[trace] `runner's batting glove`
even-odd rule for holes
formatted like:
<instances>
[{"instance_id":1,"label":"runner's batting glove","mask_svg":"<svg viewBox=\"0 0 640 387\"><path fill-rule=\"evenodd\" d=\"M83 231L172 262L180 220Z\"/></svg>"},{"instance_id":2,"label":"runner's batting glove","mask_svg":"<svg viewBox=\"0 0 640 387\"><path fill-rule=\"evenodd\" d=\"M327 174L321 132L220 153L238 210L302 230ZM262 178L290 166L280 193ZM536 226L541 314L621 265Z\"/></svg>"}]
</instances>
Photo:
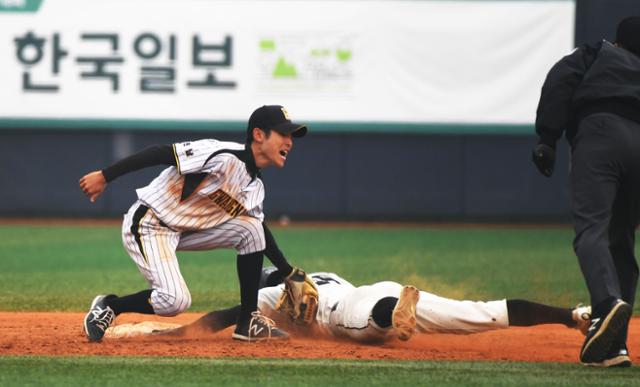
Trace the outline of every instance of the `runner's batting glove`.
<instances>
[{"instance_id":1,"label":"runner's batting glove","mask_svg":"<svg viewBox=\"0 0 640 387\"><path fill-rule=\"evenodd\" d=\"M284 279L285 287L281 296L276 306L276 310L284 311L294 322L307 325L313 322L317 308L318 300L318 292L316 284L313 281L302 269L294 268L291 273Z\"/></svg>"},{"instance_id":2,"label":"runner's batting glove","mask_svg":"<svg viewBox=\"0 0 640 387\"><path fill-rule=\"evenodd\" d=\"M533 149L532 156L533 161L540 173L547 177L549 177L553 174L555 162L555 147L549 145L541 142Z\"/></svg>"}]
</instances>

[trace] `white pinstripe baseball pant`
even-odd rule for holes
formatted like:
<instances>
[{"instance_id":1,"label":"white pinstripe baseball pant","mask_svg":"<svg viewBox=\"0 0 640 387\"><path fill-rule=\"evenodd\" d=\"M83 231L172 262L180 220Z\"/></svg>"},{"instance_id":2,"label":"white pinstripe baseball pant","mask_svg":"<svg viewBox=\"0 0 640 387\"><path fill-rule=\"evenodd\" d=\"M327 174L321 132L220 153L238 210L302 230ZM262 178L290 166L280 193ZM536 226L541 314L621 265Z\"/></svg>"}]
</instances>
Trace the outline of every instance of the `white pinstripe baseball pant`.
<instances>
[{"instance_id":1,"label":"white pinstripe baseball pant","mask_svg":"<svg viewBox=\"0 0 640 387\"><path fill-rule=\"evenodd\" d=\"M180 271L176 250L209 250L219 248L235 248L238 254L242 255L264 250L265 246L264 230L260 220L246 216L239 216L212 228L195 232L181 233L170 229L159 220L152 211L138 200L125 215L122 229L123 245L152 289L150 303L157 315L172 316L185 311L191 304L191 295Z\"/></svg>"}]
</instances>

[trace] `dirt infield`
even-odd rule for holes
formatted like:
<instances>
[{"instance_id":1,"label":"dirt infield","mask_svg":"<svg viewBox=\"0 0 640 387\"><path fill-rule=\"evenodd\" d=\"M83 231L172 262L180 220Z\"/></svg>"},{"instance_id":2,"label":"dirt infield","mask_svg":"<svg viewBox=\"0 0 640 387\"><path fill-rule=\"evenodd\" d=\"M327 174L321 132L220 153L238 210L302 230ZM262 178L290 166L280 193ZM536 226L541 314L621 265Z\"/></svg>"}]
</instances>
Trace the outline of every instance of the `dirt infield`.
<instances>
[{"instance_id":1,"label":"dirt infield","mask_svg":"<svg viewBox=\"0 0 640 387\"><path fill-rule=\"evenodd\" d=\"M205 333L191 335L184 337L140 337L120 339L106 339L99 343L88 343L82 329L83 313L24 313L0 312L0 355L51 355L55 356L100 355L142 356L217 357L301 358L429 360L493 360L576 363L583 336L577 331L558 325L551 325L528 328L514 328L471 335L417 334L408 343L395 340L380 346L355 344L350 342L296 337L286 344L276 346L265 343L242 343L231 339L231 328L215 334ZM158 321L185 324L196 320L202 314L188 313L172 318L132 314L119 317L117 324L149 321ZM629 342L633 361L640 364L640 319L634 319L631 324Z\"/></svg>"}]
</instances>

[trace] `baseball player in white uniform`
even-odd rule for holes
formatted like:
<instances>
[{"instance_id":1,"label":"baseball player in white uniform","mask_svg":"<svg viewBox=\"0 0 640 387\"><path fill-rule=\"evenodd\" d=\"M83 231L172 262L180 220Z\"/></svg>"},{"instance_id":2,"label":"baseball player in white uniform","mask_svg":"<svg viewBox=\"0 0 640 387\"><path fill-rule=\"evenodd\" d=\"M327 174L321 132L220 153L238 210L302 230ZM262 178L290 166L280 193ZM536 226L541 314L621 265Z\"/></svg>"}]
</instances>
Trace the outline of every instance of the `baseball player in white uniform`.
<instances>
[{"instance_id":1,"label":"baseball player in white uniform","mask_svg":"<svg viewBox=\"0 0 640 387\"><path fill-rule=\"evenodd\" d=\"M121 313L132 312L172 316L187 310L191 303L191 296L180 270L176 250L206 250L218 248L233 248L237 250L237 267L240 284L241 306L233 338L246 341L273 338L287 338L288 334L272 325L257 312L258 283L265 253L282 272L305 275L298 269L291 267L278 248L272 235L264 223L263 204L265 189L260 176L260 169L269 166L283 167L293 144L293 137L303 137L307 131L306 126L292 123L287 112L282 106L273 105L257 108L249 118L246 144L209 139L151 147L124 159L105 169L87 174L80 181L80 186L93 203L104 190L108 182L126 173L155 165L169 165L149 185L136 191L138 199L124 217L122 232L124 246L149 284L149 289L128 296L101 295L94 298L84 323L85 332L90 341L99 341L115 317Z\"/></svg>"},{"instance_id":2,"label":"baseball player in white uniform","mask_svg":"<svg viewBox=\"0 0 640 387\"><path fill-rule=\"evenodd\" d=\"M397 337L402 340L408 340L414 332L433 333L471 334L490 330L507 328L514 325L524 326L545 323L560 323L586 330L589 322L590 307L577 308L573 310L542 305L523 300L463 301L444 298L428 292L419 290L413 286L404 286L396 282L386 281L357 287L335 273L320 272L309 274L318 286L318 309L316 315L317 326L324 332L333 336L347 338L361 342L378 342ZM275 308L284 284L260 289L258 305L261 312L277 321L282 321L282 316ZM510 306L518 309L519 316L515 316ZM536 313L547 314L539 316L529 316Z\"/></svg>"},{"instance_id":3,"label":"baseball player in white uniform","mask_svg":"<svg viewBox=\"0 0 640 387\"><path fill-rule=\"evenodd\" d=\"M591 308L582 306L572 309L555 307L524 300L462 301L445 298L415 288L388 281L357 287L335 273L319 272L309 274L318 286L318 305L315 322L308 331L317 326L322 333L366 343L382 342L395 337L407 341L414 332L468 334L517 326L527 326L543 324L563 324L586 333L589 323ZM260 288L258 302L261 313L279 323L287 323L288 316L275 309L284 287L276 268L271 267L263 269ZM167 331L179 335L192 328L218 331L232 325L239 307L211 312L192 324Z\"/></svg>"}]
</instances>

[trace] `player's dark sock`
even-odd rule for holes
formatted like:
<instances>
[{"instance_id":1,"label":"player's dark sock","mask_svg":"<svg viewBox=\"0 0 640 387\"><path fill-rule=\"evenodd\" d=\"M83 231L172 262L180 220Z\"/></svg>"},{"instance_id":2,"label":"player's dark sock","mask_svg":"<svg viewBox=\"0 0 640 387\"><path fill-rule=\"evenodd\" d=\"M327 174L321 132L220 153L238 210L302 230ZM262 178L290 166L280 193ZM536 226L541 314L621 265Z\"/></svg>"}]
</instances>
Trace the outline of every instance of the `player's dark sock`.
<instances>
[{"instance_id":1,"label":"player's dark sock","mask_svg":"<svg viewBox=\"0 0 640 387\"><path fill-rule=\"evenodd\" d=\"M386 328L392 326L392 313L399 299L395 297L386 297L379 300L374 306L371 313L373 321L381 328Z\"/></svg>"},{"instance_id":2,"label":"player's dark sock","mask_svg":"<svg viewBox=\"0 0 640 387\"><path fill-rule=\"evenodd\" d=\"M507 307L509 322L509 326L530 326L542 324L563 324L569 327L573 327L577 324L572 318L572 309L554 307L525 300L514 299L516 300L507 300Z\"/></svg>"},{"instance_id":3,"label":"player's dark sock","mask_svg":"<svg viewBox=\"0 0 640 387\"><path fill-rule=\"evenodd\" d=\"M269 229L265 223L263 224L266 246L264 253L267 257L275 266L285 277L291 273L293 269L291 265L288 262L279 248L274 238Z\"/></svg>"},{"instance_id":4,"label":"player's dark sock","mask_svg":"<svg viewBox=\"0 0 640 387\"><path fill-rule=\"evenodd\" d=\"M217 332L235 324L236 324L240 311L241 306L237 304L237 306L227 309L216 311L211 312L202 317L193 324L207 329L213 332Z\"/></svg>"},{"instance_id":5,"label":"player's dark sock","mask_svg":"<svg viewBox=\"0 0 640 387\"><path fill-rule=\"evenodd\" d=\"M191 329L206 330L215 333L220 331L228 327L235 325L237 322L240 309L240 305L231 308L210 312L194 322L177 328L164 331L166 334L179 336L187 334Z\"/></svg>"},{"instance_id":6,"label":"player's dark sock","mask_svg":"<svg viewBox=\"0 0 640 387\"><path fill-rule=\"evenodd\" d=\"M149 290L144 290L135 294L119 297L115 296L107 298L106 303L114 312L117 316L121 313L132 312L146 314L156 314L149 302L151 296L152 290L148 289Z\"/></svg>"},{"instance_id":7,"label":"player's dark sock","mask_svg":"<svg viewBox=\"0 0 640 387\"><path fill-rule=\"evenodd\" d=\"M241 302L240 312L238 318L238 323L248 322L251 317L251 313L257 310L257 303L259 282L262 269L263 257L263 252L254 253L237 256L237 270L239 279Z\"/></svg>"}]
</instances>

